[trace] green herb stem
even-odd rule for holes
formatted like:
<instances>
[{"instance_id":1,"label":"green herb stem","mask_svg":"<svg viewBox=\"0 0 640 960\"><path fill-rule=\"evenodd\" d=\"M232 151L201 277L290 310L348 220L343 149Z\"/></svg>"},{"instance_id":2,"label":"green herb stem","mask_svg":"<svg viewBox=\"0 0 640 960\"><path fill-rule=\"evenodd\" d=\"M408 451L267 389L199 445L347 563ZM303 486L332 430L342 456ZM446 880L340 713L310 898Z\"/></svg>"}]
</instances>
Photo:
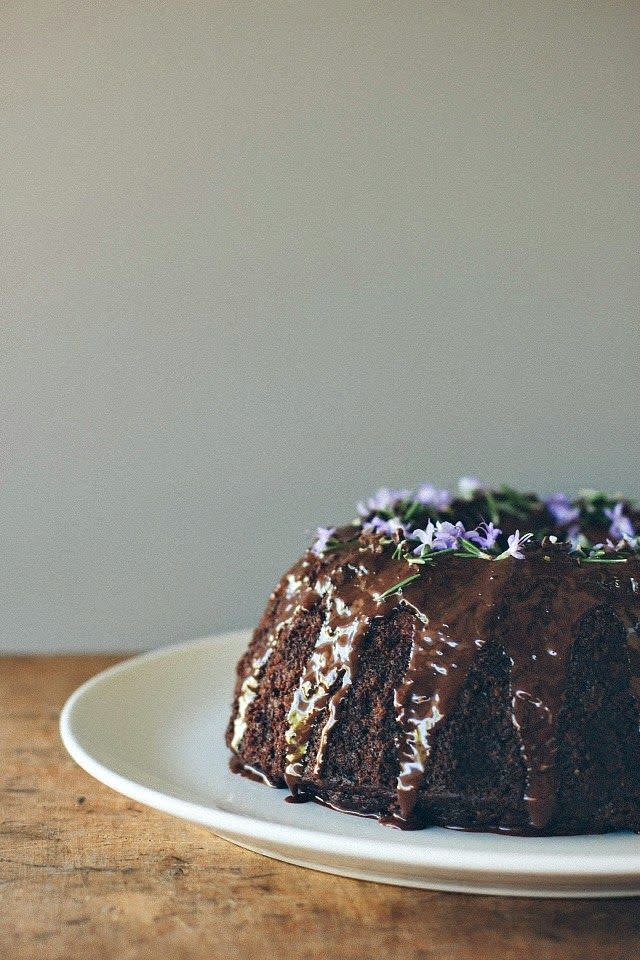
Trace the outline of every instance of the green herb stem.
<instances>
[{"instance_id":1,"label":"green herb stem","mask_svg":"<svg viewBox=\"0 0 640 960\"><path fill-rule=\"evenodd\" d=\"M584 558L578 558L581 562L586 563L604 563L608 564L615 563L626 563L628 558L616 558L594 557L586 557Z\"/></svg>"},{"instance_id":2,"label":"green herb stem","mask_svg":"<svg viewBox=\"0 0 640 960\"><path fill-rule=\"evenodd\" d=\"M360 538L358 537L343 541L339 541L332 539L329 541L327 546L323 552L328 553L357 542Z\"/></svg>"},{"instance_id":3,"label":"green herb stem","mask_svg":"<svg viewBox=\"0 0 640 960\"><path fill-rule=\"evenodd\" d=\"M456 552L456 556L469 556L489 560L493 558L487 553L479 548L475 544L463 538L460 543L462 550Z\"/></svg>"},{"instance_id":4,"label":"green herb stem","mask_svg":"<svg viewBox=\"0 0 640 960\"><path fill-rule=\"evenodd\" d=\"M404 515L403 519L405 523L409 521L419 509L420 505L417 500L413 500Z\"/></svg>"},{"instance_id":5,"label":"green herb stem","mask_svg":"<svg viewBox=\"0 0 640 960\"><path fill-rule=\"evenodd\" d=\"M393 586L384 591L383 593L378 596L378 603L389 596L394 594L410 583L414 581L420 577L420 573L417 573L405 578Z\"/></svg>"}]
</instances>

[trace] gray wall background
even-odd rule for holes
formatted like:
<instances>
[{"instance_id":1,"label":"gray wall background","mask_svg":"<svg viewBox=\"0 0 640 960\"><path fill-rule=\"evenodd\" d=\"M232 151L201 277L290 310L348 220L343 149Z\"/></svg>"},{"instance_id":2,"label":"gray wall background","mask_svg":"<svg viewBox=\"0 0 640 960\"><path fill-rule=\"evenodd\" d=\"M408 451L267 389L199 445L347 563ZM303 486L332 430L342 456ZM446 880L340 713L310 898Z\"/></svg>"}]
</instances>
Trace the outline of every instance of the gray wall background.
<instances>
[{"instance_id":1,"label":"gray wall background","mask_svg":"<svg viewBox=\"0 0 640 960\"><path fill-rule=\"evenodd\" d=\"M279 573L299 553L316 523L351 518L356 499L381 483L450 482L462 472L544 490L594 485L639 494L638 155L640 144L639 7L633 2L338 2L83 2L22 0L2 4L2 257L0 509L0 646L6 650L139 648L253 623Z\"/></svg>"}]
</instances>

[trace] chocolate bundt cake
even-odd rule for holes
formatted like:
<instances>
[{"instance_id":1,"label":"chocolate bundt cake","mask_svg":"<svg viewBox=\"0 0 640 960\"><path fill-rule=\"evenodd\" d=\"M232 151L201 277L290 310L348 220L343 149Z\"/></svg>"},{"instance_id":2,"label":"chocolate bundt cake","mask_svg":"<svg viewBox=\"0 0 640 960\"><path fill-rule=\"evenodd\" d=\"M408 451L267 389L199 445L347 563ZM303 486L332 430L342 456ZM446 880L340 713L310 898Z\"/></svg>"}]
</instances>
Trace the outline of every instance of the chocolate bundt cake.
<instances>
[{"instance_id":1,"label":"chocolate bundt cake","mask_svg":"<svg viewBox=\"0 0 640 960\"><path fill-rule=\"evenodd\" d=\"M433 825L524 834L592 833L622 829L640 830L640 636L640 515L630 502L588 491L572 501L560 493L544 500L506 488L491 490L464 480L457 498L425 484L415 492L383 489L359 507L359 519L344 528L319 528L315 543L281 579L238 667L237 688L227 735L234 770L289 789L294 799L310 800L407 828Z\"/></svg>"}]
</instances>

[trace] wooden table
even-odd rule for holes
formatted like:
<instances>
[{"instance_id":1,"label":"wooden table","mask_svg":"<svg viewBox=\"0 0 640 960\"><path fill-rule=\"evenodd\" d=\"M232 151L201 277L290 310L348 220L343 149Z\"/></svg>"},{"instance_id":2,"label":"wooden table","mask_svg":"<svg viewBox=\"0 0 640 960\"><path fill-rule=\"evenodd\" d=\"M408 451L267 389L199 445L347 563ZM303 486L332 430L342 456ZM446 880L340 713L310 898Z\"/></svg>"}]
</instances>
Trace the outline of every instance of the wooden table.
<instances>
[{"instance_id":1,"label":"wooden table","mask_svg":"<svg viewBox=\"0 0 640 960\"><path fill-rule=\"evenodd\" d=\"M236 848L198 827L142 807L98 784L71 761L59 741L57 729L60 706L76 686L117 659L103 656L15 657L0 660L0 788L3 806L0 833L0 956L17 960L43 958L111 960L181 958L245 960L294 957L298 960L401 958L444 960L632 960L640 955L640 901L634 900L601 901L512 899L437 893L353 881L282 864Z\"/></svg>"}]
</instances>

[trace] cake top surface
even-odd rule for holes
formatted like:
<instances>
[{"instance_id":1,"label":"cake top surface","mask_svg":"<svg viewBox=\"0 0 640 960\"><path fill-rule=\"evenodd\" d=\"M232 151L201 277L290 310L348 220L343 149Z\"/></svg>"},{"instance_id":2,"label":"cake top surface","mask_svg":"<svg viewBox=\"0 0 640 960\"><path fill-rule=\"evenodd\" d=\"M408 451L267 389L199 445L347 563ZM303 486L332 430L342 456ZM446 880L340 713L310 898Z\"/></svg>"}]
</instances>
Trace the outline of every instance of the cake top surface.
<instances>
[{"instance_id":1,"label":"cake top surface","mask_svg":"<svg viewBox=\"0 0 640 960\"><path fill-rule=\"evenodd\" d=\"M356 541L365 546L375 541L383 546L394 545L394 559L403 559L418 574L417 568L451 554L468 559L488 560L525 559L539 553L542 547L549 558L565 555L581 563L623 564L640 553L640 513L633 501L618 495L612 496L599 491L585 490L572 500L565 493L555 493L543 498L533 493L523 493L507 486L493 488L483 485L475 478L461 478L457 495L424 482L416 490L383 488L357 505L358 518L348 527L318 527L310 552L320 556Z\"/></svg>"}]
</instances>

